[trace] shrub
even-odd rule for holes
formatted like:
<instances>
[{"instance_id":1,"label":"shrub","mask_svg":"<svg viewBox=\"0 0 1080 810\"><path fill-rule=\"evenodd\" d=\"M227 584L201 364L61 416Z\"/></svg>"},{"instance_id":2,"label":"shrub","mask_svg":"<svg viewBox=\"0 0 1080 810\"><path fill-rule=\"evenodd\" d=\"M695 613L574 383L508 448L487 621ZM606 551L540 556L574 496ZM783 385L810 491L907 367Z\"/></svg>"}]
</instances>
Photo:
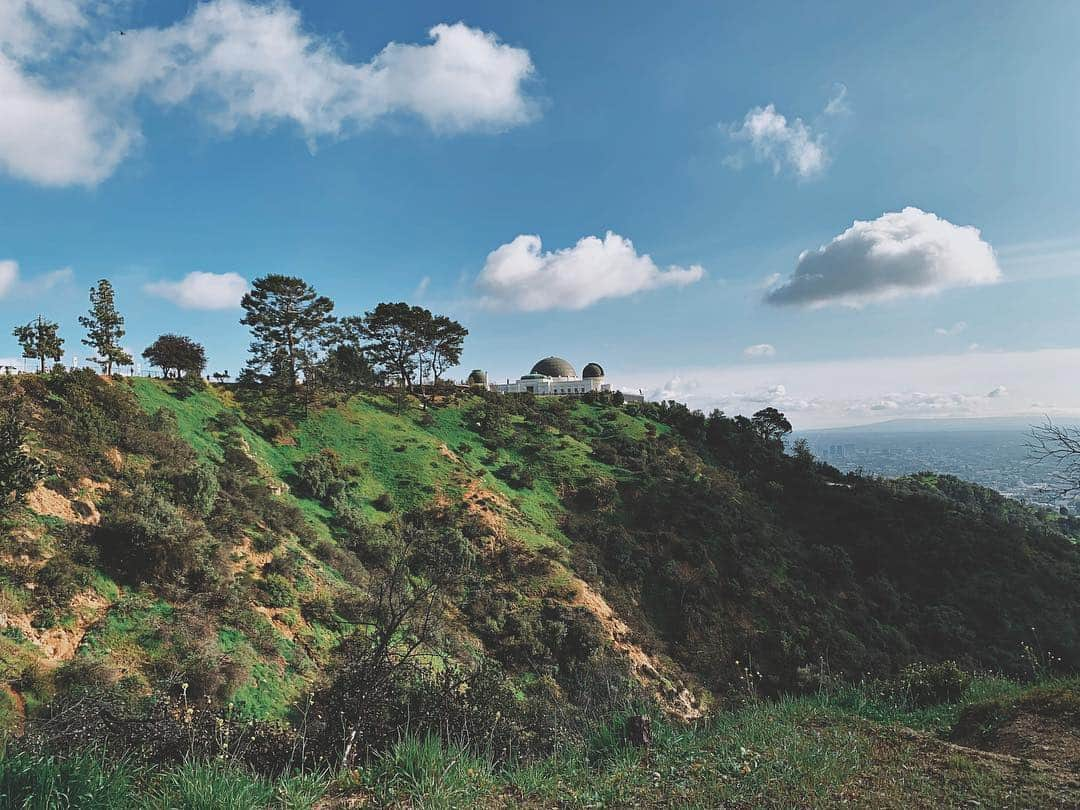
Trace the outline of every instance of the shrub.
<instances>
[{"instance_id":1,"label":"shrub","mask_svg":"<svg viewBox=\"0 0 1080 810\"><path fill-rule=\"evenodd\" d=\"M344 468L337 453L329 449L324 449L319 453L302 460L296 464L297 492L303 496L313 498L322 502L329 502L344 491L347 485Z\"/></svg>"},{"instance_id":2,"label":"shrub","mask_svg":"<svg viewBox=\"0 0 1080 810\"><path fill-rule=\"evenodd\" d=\"M74 562L68 555L61 553L53 556L37 571L34 577L35 586L34 595L43 615L39 617L40 622L47 626L55 622L70 606L73 596L90 584L90 570Z\"/></svg>"},{"instance_id":3,"label":"shrub","mask_svg":"<svg viewBox=\"0 0 1080 810\"><path fill-rule=\"evenodd\" d=\"M197 578L202 583L212 579L207 568L211 540L202 527L187 520L176 507L147 487L141 485L130 497L120 499L92 535L93 541L100 549L102 563L119 579L135 583L149 582L163 584Z\"/></svg>"},{"instance_id":4,"label":"shrub","mask_svg":"<svg viewBox=\"0 0 1080 810\"><path fill-rule=\"evenodd\" d=\"M902 670L899 677L899 686L904 697L914 706L922 707L959 700L970 685L972 676L960 668L955 661L946 661L932 664L918 662L909 665Z\"/></svg>"},{"instance_id":5,"label":"shrub","mask_svg":"<svg viewBox=\"0 0 1080 810\"><path fill-rule=\"evenodd\" d=\"M373 508L385 513L393 511L394 507L394 501L392 495L388 492L384 492L372 501Z\"/></svg>"},{"instance_id":6,"label":"shrub","mask_svg":"<svg viewBox=\"0 0 1080 810\"><path fill-rule=\"evenodd\" d=\"M199 464L178 476L174 482L175 491L179 500L196 514L203 517L208 516L213 509L215 501L220 490L220 485L213 469L206 465Z\"/></svg>"},{"instance_id":7,"label":"shrub","mask_svg":"<svg viewBox=\"0 0 1080 810\"><path fill-rule=\"evenodd\" d=\"M528 469L517 463L507 463L494 472L497 477L502 480L515 489L531 488L534 484L534 477Z\"/></svg>"},{"instance_id":8,"label":"shrub","mask_svg":"<svg viewBox=\"0 0 1080 810\"><path fill-rule=\"evenodd\" d=\"M301 615L309 622L317 622L326 626L332 626L337 622L334 613L334 603L332 597L325 591L321 591L306 599L301 605Z\"/></svg>"},{"instance_id":9,"label":"shrub","mask_svg":"<svg viewBox=\"0 0 1080 810\"><path fill-rule=\"evenodd\" d=\"M296 602L296 595L291 584L287 579L279 574L270 573L259 584L263 603L270 607L282 608L295 606Z\"/></svg>"}]
</instances>

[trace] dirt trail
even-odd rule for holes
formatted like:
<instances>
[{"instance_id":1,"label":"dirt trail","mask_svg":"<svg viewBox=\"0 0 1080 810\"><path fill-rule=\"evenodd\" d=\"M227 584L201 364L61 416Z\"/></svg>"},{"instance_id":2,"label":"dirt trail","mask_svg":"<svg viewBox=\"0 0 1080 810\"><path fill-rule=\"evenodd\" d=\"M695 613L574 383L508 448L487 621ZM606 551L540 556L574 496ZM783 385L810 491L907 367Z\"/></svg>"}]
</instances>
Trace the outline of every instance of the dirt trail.
<instances>
[{"instance_id":1,"label":"dirt trail","mask_svg":"<svg viewBox=\"0 0 1080 810\"><path fill-rule=\"evenodd\" d=\"M1043 763L1050 768L1069 772L1080 781L1080 729L1060 718L1022 710L988 734L977 733L958 739L959 747L976 751L983 755Z\"/></svg>"}]
</instances>

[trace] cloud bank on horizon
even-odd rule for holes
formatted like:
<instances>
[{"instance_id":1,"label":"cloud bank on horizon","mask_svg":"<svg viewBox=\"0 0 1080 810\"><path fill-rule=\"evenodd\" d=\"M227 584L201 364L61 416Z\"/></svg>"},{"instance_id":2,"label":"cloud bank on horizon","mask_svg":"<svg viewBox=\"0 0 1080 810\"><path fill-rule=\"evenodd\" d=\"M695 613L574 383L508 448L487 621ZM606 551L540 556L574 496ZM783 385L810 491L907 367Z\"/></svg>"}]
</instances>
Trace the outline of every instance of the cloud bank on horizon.
<instances>
[{"instance_id":1,"label":"cloud bank on horizon","mask_svg":"<svg viewBox=\"0 0 1080 810\"><path fill-rule=\"evenodd\" d=\"M543 251L541 237L534 235L522 234L491 252L476 280L483 304L488 307L524 311L540 311L556 309L581 310L603 299L623 297L663 287L684 287L704 278L704 270L700 265L659 267L648 254L638 254L630 240L608 230L603 239L593 236L582 237L574 246L554 251Z\"/></svg>"},{"instance_id":2,"label":"cloud bank on horizon","mask_svg":"<svg viewBox=\"0 0 1080 810\"><path fill-rule=\"evenodd\" d=\"M1080 365L1080 349L1046 349L1026 352L982 352L901 357L858 358L834 361L731 365L648 372L636 378L649 398L676 400L707 413L716 407L730 414L750 414L770 405L786 413L797 429L860 424L906 417L974 417L1045 414L1061 416L1080 416L1080 381L1061 380L1060 370ZM988 390L986 380L1000 381Z\"/></svg>"},{"instance_id":3,"label":"cloud bank on horizon","mask_svg":"<svg viewBox=\"0 0 1080 810\"><path fill-rule=\"evenodd\" d=\"M814 308L837 305L855 308L905 297L933 295L952 288L992 284L1001 280L1002 274L992 247L982 239L979 229L971 226L958 226L934 214L909 206L898 212L886 213L872 221L858 221L827 244L800 254L794 273L788 280L768 291L764 300L773 305L800 305Z\"/></svg>"},{"instance_id":4,"label":"cloud bank on horizon","mask_svg":"<svg viewBox=\"0 0 1080 810\"><path fill-rule=\"evenodd\" d=\"M366 63L348 63L331 40L306 32L299 12L285 2L260 4L246 0L214 0L196 5L187 17L167 27L125 31L121 38L100 19L112 4L85 0L7 0L0 10L0 169L17 178L45 186L95 185L108 178L143 139L135 103L142 98L165 108L187 106L225 136L242 129L292 124L314 149L319 138L345 137L393 116L413 117L437 133L500 131L529 122L539 115L539 104L525 89L535 70L529 51L502 43L496 35L459 23L433 25L426 44L389 43ZM79 41L88 54L75 75L63 65L63 48Z\"/></svg>"}]
</instances>

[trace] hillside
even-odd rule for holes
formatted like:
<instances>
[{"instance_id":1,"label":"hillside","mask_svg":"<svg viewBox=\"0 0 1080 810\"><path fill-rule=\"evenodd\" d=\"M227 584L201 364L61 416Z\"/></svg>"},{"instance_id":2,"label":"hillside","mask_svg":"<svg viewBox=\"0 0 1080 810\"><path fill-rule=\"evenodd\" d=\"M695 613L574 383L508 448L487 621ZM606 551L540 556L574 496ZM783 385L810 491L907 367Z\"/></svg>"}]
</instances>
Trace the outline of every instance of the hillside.
<instances>
[{"instance_id":1,"label":"hillside","mask_svg":"<svg viewBox=\"0 0 1080 810\"><path fill-rule=\"evenodd\" d=\"M159 728L153 741L106 717L156 717L168 727L170 712L196 705L193 725L222 719L255 728L244 757L256 767L310 737L304 756L321 761L385 751L402 728L459 739L463 729L486 729L482 747L499 761L555 751L621 712L652 705L676 720L694 720L736 703L895 676L911 663L956 661L963 670L995 671L1019 679L1080 666L1080 560L1072 523L946 476L923 475L890 482L841 474L800 450L786 455L776 420L701 416L678 406L449 394L428 400L371 393L284 408L254 392L72 372L3 381L19 394L34 453L48 463L49 475L7 519L2 562L0 656L6 674L2 719L8 730L37 729L65 751L100 739L172 759L193 749Z\"/></svg>"}]
</instances>

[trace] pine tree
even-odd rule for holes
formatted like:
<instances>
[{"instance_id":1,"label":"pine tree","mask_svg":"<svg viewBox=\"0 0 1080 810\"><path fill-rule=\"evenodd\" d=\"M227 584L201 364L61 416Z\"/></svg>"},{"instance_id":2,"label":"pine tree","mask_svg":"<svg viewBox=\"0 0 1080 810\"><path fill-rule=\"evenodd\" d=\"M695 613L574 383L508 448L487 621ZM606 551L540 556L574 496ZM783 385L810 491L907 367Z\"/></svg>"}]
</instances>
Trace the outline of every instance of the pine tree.
<instances>
[{"instance_id":1,"label":"pine tree","mask_svg":"<svg viewBox=\"0 0 1080 810\"><path fill-rule=\"evenodd\" d=\"M46 372L46 360L51 359L58 363L62 357L63 339L58 336L59 324L44 319L40 314L37 319L25 325L16 327L12 333L18 340L23 351L23 357L39 360L41 373Z\"/></svg>"},{"instance_id":2,"label":"pine tree","mask_svg":"<svg viewBox=\"0 0 1080 810\"><path fill-rule=\"evenodd\" d=\"M0 414L0 511L6 511L19 502L44 476L44 465L24 450L28 430L19 415L18 401L12 397L3 404Z\"/></svg>"},{"instance_id":3,"label":"pine tree","mask_svg":"<svg viewBox=\"0 0 1080 810\"><path fill-rule=\"evenodd\" d=\"M79 322L87 331L87 337L81 342L97 351L97 361L108 376L112 374L114 365L124 365L133 363L132 357L119 344L125 333L123 318L115 308L115 297L113 287L107 279L102 279L90 292L91 309L88 316L80 316Z\"/></svg>"},{"instance_id":4,"label":"pine tree","mask_svg":"<svg viewBox=\"0 0 1080 810\"><path fill-rule=\"evenodd\" d=\"M333 338L333 302L327 297L317 295L314 289L300 278L272 274L254 280L251 291L244 296L241 303L246 313L241 323L250 327L253 336L244 377L295 391L302 371L306 378L311 376L322 350Z\"/></svg>"}]
</instances>

